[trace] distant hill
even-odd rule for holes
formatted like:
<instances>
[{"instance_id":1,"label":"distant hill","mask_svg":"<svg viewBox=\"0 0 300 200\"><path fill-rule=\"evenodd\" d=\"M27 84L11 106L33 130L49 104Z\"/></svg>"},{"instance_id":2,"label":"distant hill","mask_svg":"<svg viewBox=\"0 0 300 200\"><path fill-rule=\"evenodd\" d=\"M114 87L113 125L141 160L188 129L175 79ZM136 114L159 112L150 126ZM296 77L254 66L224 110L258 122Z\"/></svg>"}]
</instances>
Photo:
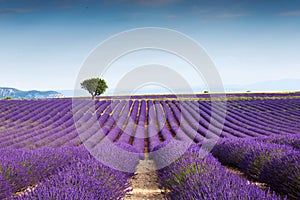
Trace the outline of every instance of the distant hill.
<instances>
[{"instance_id":1,"label":"distant hill","mask_svg":"<svg viewBox=\"0 0 300 200\"><path fill-rule=\"evenodd\" d=\"M226 92L244 92L248 91L257 92L283 92L300 91L300 79L283 79L281 80L270 80L262 82L252 83L254 84L242 85L225 85L225 88Z\"/></svg>"},{"instance_id":2,"label":"distant hill","mask_svg":"<svg viewBox=\"0 0 300 200\"><path fill-rule=\"evenodd\" d=\"M253 84L249 85L246 87L248 90L257 91L299 91L300 89L300 79L284 79L280 80L274 80L262 82L260 82Z\"/></svg>"},{"instance_id":3,"label":"distant hill","mask_svg":"<svg viewBox=\"0 0 300 200\"><path fill-rule=\"evenodd\" d=\"M270 80L262 82L258 82L251 84L246 84L248 85L242 84L228 85L224 84L224 91L229 93L232 92L244 92L248 91L255 92L295 92L300 91L300 79L283 79L281 80ZM163 88L155 87L154 89L150 88L144 88L140 89L138 94L167 94L171 92ZM59 90L58 92L62 94L66 97L73 97L74 93L78 96L90 96L87 92L83 90L79 90L75 92L71 89L69 90ZM110 88L101 96L110 95L130 95L132 91L130 90L119 91L115 91ZM206 90L210 90L208 88L200 87L195 87L191 89L196 93L201 93ZM189 88L188 92L183 89L176 92L181 93L191 93Z\"/></svg>"},{"instance_id":4,"label":"distant hill","mask_svg":"<svg viewBox=\"0 0 300 200\"><path fill-rule=\"evenodd\" d=\"M12 97L17 99L22 98L30 99L35 98L59 98L64 97L64 95L55 91L36 91L38 90L25 91L19 90L14 88L0 87L0 98Z\"/></svg>"}]
</instances>

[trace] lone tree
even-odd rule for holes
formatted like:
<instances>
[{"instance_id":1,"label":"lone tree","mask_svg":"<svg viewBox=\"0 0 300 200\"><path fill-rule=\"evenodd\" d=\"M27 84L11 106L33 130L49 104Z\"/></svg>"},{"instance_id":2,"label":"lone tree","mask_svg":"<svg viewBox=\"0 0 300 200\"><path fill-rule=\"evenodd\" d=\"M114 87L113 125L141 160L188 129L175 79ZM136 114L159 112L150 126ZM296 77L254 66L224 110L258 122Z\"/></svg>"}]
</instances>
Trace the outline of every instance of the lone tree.
<instances>
[{"instance_id":1,"label":"lone tree","mask_svg":"<svg viewBox=\"0 0 300 200\"><path fill-rule=\"evenodd\" d=\"M95 99L95 96L99 96L99 95L103 94L108 87L104 79L96 78L92 78L90 79L84 80L81 84L81 88L86 90L92 95L92 99Z\"/></svg>"}]
</instances>

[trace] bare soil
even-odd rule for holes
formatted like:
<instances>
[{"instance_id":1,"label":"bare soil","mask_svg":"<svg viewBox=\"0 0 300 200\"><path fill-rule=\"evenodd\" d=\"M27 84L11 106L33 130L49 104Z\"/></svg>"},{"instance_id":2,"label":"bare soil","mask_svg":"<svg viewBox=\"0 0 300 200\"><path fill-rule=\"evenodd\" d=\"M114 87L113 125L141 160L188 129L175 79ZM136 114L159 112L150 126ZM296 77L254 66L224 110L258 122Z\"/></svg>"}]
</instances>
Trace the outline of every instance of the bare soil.
<instances>
[{"instance_id":1,"label":"bare soil","mask_svg":"<svg viewBox=\"0 0 300 200\"><path fill-rule=\"evenodd\" d=\"M155 166L154 162L151 160L145 159L147 160L141 160L137 167L137 169L135 175L129 180L132 184L132 191L127 194L124 199L125 200L161 200L166 199L165 196L165 191L159 188L159 184Z\"/></svg>"},{"instance_id":2,"label":"bare soil","mask_svg":"<svg viewBox=\"0 0 300 200\"><path fill-rule=\"evenodd\" d=\"M226 170L234 174L236 174L240 176L240 177L247 178L247 176L242 172L237 169L232 167L226 166ZM265 190L269 189L268 188L267 184L256 181L250 180L248 178L248 184L254 184L260 187L261 189Z\"/></svg>"}]
</instances>

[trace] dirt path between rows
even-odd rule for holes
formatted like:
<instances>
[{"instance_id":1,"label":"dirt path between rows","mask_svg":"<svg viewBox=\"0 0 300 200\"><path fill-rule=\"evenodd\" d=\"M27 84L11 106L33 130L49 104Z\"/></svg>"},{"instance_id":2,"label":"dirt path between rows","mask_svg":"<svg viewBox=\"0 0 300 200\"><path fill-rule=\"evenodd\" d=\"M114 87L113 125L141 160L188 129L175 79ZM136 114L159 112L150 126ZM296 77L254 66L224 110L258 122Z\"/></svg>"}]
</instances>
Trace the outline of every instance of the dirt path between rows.
<instances>
[{"instance_id":1,"label":"dirt path between rows","mask_svg":"<svg viewBox=\"0 0 300 200\"><path fill-rule=\"evenodd\" d=\"M260 182L251 180L250 181L247 177L243 172L235 168L227 166L225 166L227 171L228 171L236 175L238 175L243 178L246 178L248 183L248 184L252 184L256 185L262 189L264 190L268 190L268 188L267 184Z\"/></svg>"},{"instance_id":2,"label":"dirt path between rows","mask_svg":"<svg viewBox=\"0 0 300 200\"><path fill-rule=\"evenodd\" d=\"M132 191L127 194L124 199L125 200L161 200L166 199L165 196L165 191L160 189L159 190L159 186L157 174L155 170L155 165L153 161L151 160L141 160L137 167L137 170L134 176L129 180L132 184Z\"/></svg>"}]
</instances>

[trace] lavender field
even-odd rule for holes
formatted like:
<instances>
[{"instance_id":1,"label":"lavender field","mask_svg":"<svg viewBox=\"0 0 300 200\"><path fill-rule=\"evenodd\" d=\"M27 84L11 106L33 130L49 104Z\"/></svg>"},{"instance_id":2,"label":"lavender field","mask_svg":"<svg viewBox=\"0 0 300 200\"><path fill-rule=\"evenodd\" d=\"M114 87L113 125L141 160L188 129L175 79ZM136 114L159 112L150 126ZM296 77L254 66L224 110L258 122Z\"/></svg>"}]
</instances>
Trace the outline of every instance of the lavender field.
<instances>
[{"instance_id":1,"label":"lavender field","mask_svg":"<svg viewBox=\"0 0 300 200\"><path fill-rule=\"evenodd\" d=\"M136 153L137 157L130 157L125 161L133 170L141 159L147 159L148 155L162 148L173 140L188 141L192 143L187 151L179 158L171 164L157 171L160 187L169 191L165 198L172 199L300 199L300 93L284 94L230 94L223 98L210 99L210 95L181 95L178 99L175 95L155 96L151 95L143 96L104 97L94 101L87 99L76 99L76 107L73 99L15 100L0 100L0 199L123 199L130 186L129 180L133 173L118 171L99 162L85 148L94 149L103 139L108 139L119 148ZM197 154L202 144L212 138L217 138L216 144L206 157L200 158ZM166 154L151 158L158 165L168 160L171 156ZM176 154L175 147L169 154Z\"/></svg>"}]
</instances>

